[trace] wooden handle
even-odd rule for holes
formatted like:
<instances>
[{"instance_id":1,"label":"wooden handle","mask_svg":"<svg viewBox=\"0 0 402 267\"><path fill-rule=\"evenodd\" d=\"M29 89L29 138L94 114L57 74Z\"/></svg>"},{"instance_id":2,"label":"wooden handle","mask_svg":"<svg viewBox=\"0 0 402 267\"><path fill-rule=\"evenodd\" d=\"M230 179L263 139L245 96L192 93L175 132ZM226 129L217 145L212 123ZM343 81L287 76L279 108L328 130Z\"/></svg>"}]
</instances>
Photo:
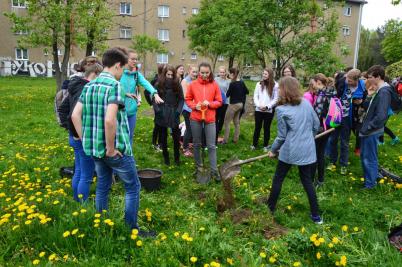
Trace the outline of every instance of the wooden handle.
<instances>
[{"instance_id":1,"label":"wooden handle","mask_svg":"<svg viewBox=\"0 0 402 267\"><path fill-rule=\"evenodd\" d=\"M201 104L201 110L202 116L202 120L205 121L205 113L208 108L206 105Z\"/></svg>"},{"instance_id":2,"label":"wooden handle","mask_svg":"<svg viewBox=\"0 0 402 267\"><path fill-rule=\"evenodd\" d=\"M317 139L325 135L330 133L335 130L335 128L331 128L331 129L325 131L315 136L315 139Z\"/></svg>"}]
</instances>

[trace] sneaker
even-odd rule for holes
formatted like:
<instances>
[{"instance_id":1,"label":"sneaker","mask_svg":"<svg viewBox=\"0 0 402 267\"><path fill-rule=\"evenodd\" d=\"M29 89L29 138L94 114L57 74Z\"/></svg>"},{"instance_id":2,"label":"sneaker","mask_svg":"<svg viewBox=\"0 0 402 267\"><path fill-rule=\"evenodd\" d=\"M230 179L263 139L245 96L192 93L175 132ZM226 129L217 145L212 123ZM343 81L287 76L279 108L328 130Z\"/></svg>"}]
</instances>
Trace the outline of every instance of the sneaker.
<instances>
[{"instance_id":1,"label":"sneaker","mask_svg":"<svg viewBox=\"0 0 402 267\"><path fill-rule=\"evenodd\" d=\"M343 166L342 165L340 172L342 175L346 175L347 173L347 167Z\"/></svg>"},{"instance_id":2,"label":"sneaker","mask_svg":"<svg viewBox=\"0 0 402 267\"><path fill-rule=\"evenodd\" d=\"M392 138L391 145L395 145L399 143L400 141L401 140L397 137L396 136L393 140Z\"/></svg>"},{"instance_id":3,"label":"sneaker","mask_svg":"<svg viewBox=\"0 0 402 267\"><path fill-rule=\"evenodd\" d=\"M321 182L317 180L314 182L314 186L316 190L317 189L323 186L324 184L324 182Z\"/></svg>"},{"instance_id":4,"label":"sneaker","mask_svg":"<svg viewBox=\"0 0 402 267\"><path fill-rule=\"evenodd\" d=\"M189 149L185 149L183 154L184 154L185 157L193 157L193 154Z\"/></svg>"},{"instance_id":5,"label":"sneaker","mask_svg":"<svg viewBox=\"0 0 402 267\"><path fill-rule=\"evenodd\" d=\"M160 145L153 145L154 150L156 150L156 152L162 152L162 148L161 150Z\"/></svg>"},{"instance_id":6,"label":"sneaker","mask_svg":"<svg viewBox=\"0 0 402 267\"><path fill-rule=\"evenodd\" d=\"M267 153L269 150L270 152L271 147L269 144L267 147L266 145L263 149L263 151Z\"/></svg>"},{"instance_id":7,"label":"sneaker","mask_svg":"<svg viewBox=\"0 0 402 267\"><path fill-rule=\"evenodd\" d=\"M138 236L142 238L156 238L157 234L157 232L155 231L149 231L139 230L138 232Z\"/></svg>"},{"instance_id":8,"label":"sneaker","mask_svg":"<svg viewBox=\"0 0 402 267\"><path fill-rule=\"evenodd\" d=\"M221 178L219 172L215 170L211 170L211 174L210 174L212 179L213 179L218 182L222 181L221 180Z\"/></svg>"},{"instance_id":9,"label":"sneaker","mask_svg":"<svg viewBox=\"0 0 402 267\"><path fill-rule=\"evenodd\" d=\"M253 145L251 145L250 148L250 150L254 150L252 151L256 150L256 147Z\"/></svg>"},{"instance_id":10,"label":"sneaker","mask_svg":"<svg viewBox=\"0 0 402 267\"><path fill-rule=\"evenodd\" d=\"M357 148L354 150L354 154L359 157L360 157L360 150L361 149Z\"/></svg>"},{"instance_id":11,"label":"sneaker","mask_svg":"<svg viewBox=\"0 0 402 267\"><path fill-rule=\"evenodd\" d=\"M379 141L378 145L381 146L385 145L384 144L384 142Z\"/></svg>"},{"instance_id":12,"label":"sneaker","mask_svg":"<svg viewBox=\"0 0 402 267\"><path fill-rule=\"evenodd\" d=\"M323 224L323 221L319 215L314 216L312 215L311 214L311 218L314 223L319 225Z\"/></svg>"},{"instance_id":13,"label":"sneaker","mask_svg":"<svg viewBox=\"0 0 402 267\"><path fill-rule=\"evenodd\" d=\"M327 167L327 170L331 171L335 171L336 169L336 165L331 163L331 165L330 163Z\"/></svg>"}]
</instances>

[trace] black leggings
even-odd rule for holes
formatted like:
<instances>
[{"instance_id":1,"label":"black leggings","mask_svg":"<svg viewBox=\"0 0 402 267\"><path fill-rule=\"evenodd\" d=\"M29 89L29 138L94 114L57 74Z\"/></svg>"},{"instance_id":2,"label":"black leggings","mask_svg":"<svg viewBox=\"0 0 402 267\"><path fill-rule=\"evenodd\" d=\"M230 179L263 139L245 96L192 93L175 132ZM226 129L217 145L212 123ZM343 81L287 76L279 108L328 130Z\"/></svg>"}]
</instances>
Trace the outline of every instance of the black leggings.
<instances>
[{"instance_id":1,"label":"black leggings","mask_svg":"<svg viewBox=\"0 0 402 267\"><path fill-rule=\"evenodd\" d=\"M183 110L182 113L185 123L186 128L183 140L183 149L188 149L188 144L191 142L192 136L190 121L190 115L191 113L185 110Z\"/></svg>"},{"instance_id":2,"label":"black leggings","mask_svg":"<svg viewBox=\"0 0 402 267\"><path fill-rule=\"evenodd\" d=\"M167 141L168 129L169 128L160 126L160 132L161 134L160 138L163 154L163 156L166 164L170 162L169 158L169 154L167 148ZM172 135L174 147L174 158L177 163L179 161L180 153L179 154L180 145L179 141L180 137L180 131L178 127L174 128L172 128Z\"/></svg>"},{"instance_id":3,"label":"black leggings","mask_svg":"<svg viewBox=\"0 0 402 267\"><path fill-rule=\"evenodd\" d=\"M386 133L391 139L395 139L396 137L394 133L393 134L392 130L385 126L384 127L384 133ZM382 143L384 143L384 135L382 135L379 137L379 141Z\"/></svg>"},{"instance_id":4,"label":"black leggings","mask_svg":"<svg viewBox=\"0 0 402 267\"><path fill-rule=\"evenodd\" d=\"M308 165L298 166L300 178L309 200L311 212L311 216L315 216L319 215L319 209L316 195L315 190L312 183L312 168L314 164L310 164ZM268 205L269 209L273 212L275 210L283 182L286 176L292 165L286 163L279 160L272 183L272 189L270 195L268 199Z\"/></svg>"},{"instance_id":5,"label":"black leggings","mask_svg":"<svg viewBox=\"0 0 402 267\"><path fill-rule=\"evenodd\" d=\"M318 171L317 178L320 183L324 182L325 162L325 149L329 138L329 134L327 134L315 140L316 150L317 162L313 165L312 170L312 178L314 179L316 171Z\"/></svg>"},{"instance_id":6,"label":"black leggings","mask_svg":"<svg viewBox=\"0 0 402 267\"><path fill-rule=\"evenodd\" d=\"M253 140L253 146L257 147L260 134L260 132L263 124L264 128L264 134L263 145L264 147L268 146L269 141L270 137L270 129L272 121L274 117L274 112L271 113L267 112L263 112L255 111L255 126Z\"/></svg>"},{"instance_id":7,"label":"black leggings","mask_svg":"<svg viewBox=\"0 0 402 267\"><path fill-rule=\"evenodd\" d=\"M155 145L160 145L161 143L160 130L160 126L155 123L154 122L154 126L152 138L152 144Z\"/></svg>"},{"instance_id":8,"label":"black leggings","mask_svg":"<svg viewBox=\"0 0 402 267\"><path fill-rule=\"evenodd\" d=\"M217 139L219 134L223 127L224 123L225 116L228 105L229 104L224 104L216 110L216 139Z\"/></svg>"}]
</instances>

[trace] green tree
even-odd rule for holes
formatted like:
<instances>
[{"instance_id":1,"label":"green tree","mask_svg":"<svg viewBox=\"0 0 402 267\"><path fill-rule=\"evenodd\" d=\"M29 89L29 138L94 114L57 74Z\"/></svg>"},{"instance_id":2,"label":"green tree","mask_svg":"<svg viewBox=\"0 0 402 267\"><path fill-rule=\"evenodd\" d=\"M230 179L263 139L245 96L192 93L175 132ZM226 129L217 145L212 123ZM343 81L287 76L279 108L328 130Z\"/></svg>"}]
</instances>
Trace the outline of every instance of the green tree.
<instances>
[{"instance_id":1,"label":"green tree","mask_svg":"<svg viewBox=\"0 0 402 267\"><path fill-rule=\"evenodd\" d=\"M151 37L147 35L135 35L132 39L132 43L131 48L133 48L138 54L145 64L145 58L146 58L147 53L167 53L167 50L160 41L155 38ZM145 65L144 66L144 75L146 74L145 71Z\"/></svg>"},{"instance_id":2,"label":"green tree","mask_svg":"<svg viewBox=\"0 0 402 267\"><path fill-rule=\"evenodd\" d=\"M372 30L366 29L362 26L360 37L360 42L358 58L358 63L357 67L362 71L366 70L373 65L377 65L376 64L385 66L388 65L384 57L381 52L381 43L384 38L384 33L382 28L378 28L377 30Z\"/></svg>"},{"instance_id":3,"label":"green tree","mask_svg":"<svg viewBox=\"0 0 402 267\"><path fill-rule=\"evenodd\" d=\"M326 15L316 1L286 0L214 0L203 0L201 4L200 13L188 21L191 47L208 54L228 56L230 62L235 58L242 58L255 59L260 63L261 67L265 67L275 60L276 73L278 76L283 66L293 60L297 60L302 63L307 63L313 57L326 58L330 55L335 61L337 59L331 54L332 49L323 49L323 46L331 48L336 40L338 29L337 19L335 14ZM333 1L325 1L330 8Z\"/></svg>"},{"instance_id":4,"label":"green tree","mask_svg":"<svg viewBox=\"0 0 402 267\"><path fill-rule=\"evenodd\" d=\"M72 46L77 45L86 48L86 55L90 54L94 50L103 48L107 33L103 30L108 28L106 22L110 19L107 17L106 0L94 0L90 1L82 0L28 0L26 7L26 15L20 16L13 12L5 13L13 25L13 31L25 30L29 33L18 39L18 45L21 47L42 47L46 50L50 50L52 54L54 66L57 90L60 90L62 82L67 78L68 65ZM60 62L58 50L64 51Z\"/></svg>"},{"instance_id":5,"label":"green tree","mask_svg":"<svg viewBox=\"0 0 402 267\"><path fill-rule=\"evenodd\" d=\"M402 21L392 19L387 22L384 27L384 39L381 43L382 49L381 51L388 63L393 63L402 60Z\"/></svg>"}]
</instances>

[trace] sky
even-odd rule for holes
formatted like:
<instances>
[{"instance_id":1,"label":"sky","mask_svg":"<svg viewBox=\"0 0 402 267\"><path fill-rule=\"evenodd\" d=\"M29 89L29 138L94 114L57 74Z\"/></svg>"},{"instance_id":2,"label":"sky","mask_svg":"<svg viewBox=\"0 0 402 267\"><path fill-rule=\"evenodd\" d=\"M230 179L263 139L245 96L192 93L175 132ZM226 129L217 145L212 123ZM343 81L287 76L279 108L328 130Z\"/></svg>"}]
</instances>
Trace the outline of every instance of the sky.
<instances>
[{"instance_id":1,"label":"sky","mask_svg":"<svg viewBox=\"0 0 402 267\"><path fill-rule=\"evenodd\" d=\"M380 26L383 26L387 20L392 19L398 19L396 18L402 19L402 3L396 6L392 5L390 0L366 0L368 3L364 5L363 9L362 20L362 25L366 28L373 30Z\"/></svg>"}]
</instances>

